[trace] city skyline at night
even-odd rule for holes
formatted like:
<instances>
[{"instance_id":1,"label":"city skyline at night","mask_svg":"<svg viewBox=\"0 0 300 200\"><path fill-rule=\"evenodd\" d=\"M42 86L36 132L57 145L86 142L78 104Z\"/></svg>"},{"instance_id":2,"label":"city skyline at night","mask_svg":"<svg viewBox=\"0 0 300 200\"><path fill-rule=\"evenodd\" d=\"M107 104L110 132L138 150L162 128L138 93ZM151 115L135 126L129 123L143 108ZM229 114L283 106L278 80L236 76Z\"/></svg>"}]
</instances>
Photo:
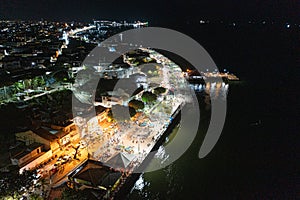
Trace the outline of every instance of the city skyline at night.
<instances>
[{"instance_id":1,"label":"city skyline at night","mask_svg":"<svg viewBox=\"0 0 300 200\"><path fill-rule=\"evenodd\" d=\"M243 1L233 0L146 1L94 0L85 1L57 0L2 0L0 6L0 199L11 200L37 199L44 200L157 199L297 199L299 177L297 161L299 153L298 135L299 129L299 84L300 2L295 0L247 0Z\"/></svg>"}]
</instances>

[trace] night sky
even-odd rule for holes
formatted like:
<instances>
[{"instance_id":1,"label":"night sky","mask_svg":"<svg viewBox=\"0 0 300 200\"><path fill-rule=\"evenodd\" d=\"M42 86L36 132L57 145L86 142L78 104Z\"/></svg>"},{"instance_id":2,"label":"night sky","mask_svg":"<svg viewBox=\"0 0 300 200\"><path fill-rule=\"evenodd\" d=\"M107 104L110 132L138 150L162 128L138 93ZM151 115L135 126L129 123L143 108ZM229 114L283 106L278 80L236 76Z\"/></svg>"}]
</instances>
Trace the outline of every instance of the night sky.
<instances>
[{"instance_id":1,"label":"night sky","mask_svg":"<svg viewBox=\"0 0 300 200\"><path fill-rule=\"evenodd\" d=\"M265 18L264 19L292 20L297 22L300 18L300 0L208 0L121 0L76 0L11 0L0 0L0 19L31 19L38 20L42 18L47 20L68 21L90 21L94 19L134 20L139 19L152 21L171 20L175 21L180 20L199 19L203 18L218 19L239 19L244 20Z\"/></svg>"}]
</instances>

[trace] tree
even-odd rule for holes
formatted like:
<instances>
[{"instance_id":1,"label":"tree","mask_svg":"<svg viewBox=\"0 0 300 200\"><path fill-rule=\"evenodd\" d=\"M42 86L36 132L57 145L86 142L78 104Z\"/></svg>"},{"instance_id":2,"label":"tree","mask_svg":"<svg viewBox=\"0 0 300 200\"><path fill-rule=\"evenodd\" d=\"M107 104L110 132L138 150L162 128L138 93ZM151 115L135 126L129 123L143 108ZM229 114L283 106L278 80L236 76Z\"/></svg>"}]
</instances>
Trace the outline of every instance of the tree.
<instances>
[{"instance_id":1,"label":"tree","mask_svg":"<svg viewBox=\"0 0 300 200\"><path fill-rule=\"evenodd\" d=\"M45 86L45 81L43 77L41 76L37 76L39 77L35 77L32 81L32 84L34 88Z\"/></svg>"},{"instance_id":2,"label":"tree","mask_svg":"<svg viewBox=\"0 0 300 200\"><path fill-rule=\"evenodd\" d=\"M131 100L128 104L128 105L136 110L140 110L144 109L144 103L141 101L137 100L133 99L135 100Z\"/></svg>"},{"instance_id":3,"label":"tree","mask_svg":"<svg viewBox=\"0 0 300 200\"><path fill-rule=\"evenodd\" d=\"M131 97L132 97L138 94L144 90L143 86L141 86L135 90L131 95Z\"/></svg>"},{"instance_id":4,"label":"tree","mask_svg":"<svg viewBox=\"0 0 300 200\"><path fill-rule=\"evenodd\" d=\"M42 76L38 76L34 78L33 78L31 82L33 87L33 89L35 89L39 87L41 87L45 85L45 82Z\"/></svg>"},{"instance_id":5,"label":"tree","mask_svg":"<svg viewBox=\"0 0 300 200\"><path fill-rule=\"evenodd\" d=\"M17 92L23 91L25 89L24 82L15 82L14 85Z\"/></svg>"},{"instance_id":6,"label":"tree","mask_svg":"<svg viewBox=\"0 0 300 200\"><path fill-rule=\"evenodd\" d=\"M146 103L151 103L155 101L156 101L157 97L157 95L156 95L151 92L146 91L146 93L145 91L142 95L142 101Z\"/></svg>"},{"instance_id":7,"label":"tree","mask_svg":"<svg viewBox=\"0 0 300 200\"><path fill-rule=\"evenodd\" d=\"M130 107L123 106L119 105L113 105L111 111L108 112L108 117L112 118L117 121L121 121L130 120L130 117L132 117L136 114L136 110L134 108Z\"/></svg>"},{"instance_id":8,"label":"tree","mask_svg":"<svg viewBox=\"0 0 300 200\"><path fill-rule=\"evenodd\" d=\"M23 79L25 89L31 89L32 85L32 79L25 79L24 81Z\"/></svg>"},{"instance_id":9,"label":"tree","mask_svg":"<svg viewBox=\"0 0 300 200\"><path fill-rule=\"evenodd\" d=\"M33 185L34 175L37 172L33 171L25 171L21 174L19 174L17 169L17 171L9 173L0 174L1 178L0 193L0 199L5 199L9 196L13 197L13 199L20 199L24 191L28 191Z\"/></svg>"},{"instance_id":10,"label":"tree","mask_svg":"<svg viewBox=\"0 0 300 200\"><path fill-rule=\"evenodd\" d=\"M79 191L74 189L68 188L66 188L62 193L62 195L60 199L63 200L91 200L95 199L95 198L92 193L88 191L88 189L81 190Z\"/></svg>"},{"instance_id":11,"label":"tree","mask_svg":"<svg viewBox=\"0 0 300 200\"><path fill-rule=\"evenodd\" d=\"M158 87L154 89L154 94L158 95L162 94L166 92L166 88L162 87Z\"/></svg>"},{"instance_id":12,"label":"tree","mask_svg":"<svg viewBox=\"0 0 300 200\"><path fill-rule=\"evenodd\" d=\"M129 111L130 117L132 117L136 115L136 110L134 108L130 107L129 106Z\"/></svg>"},{"instance_id":13,"label":"tree","mask_svg":"<svg viewBox=\"0 0 300 200\"><path fill-rule=\"evenodd\" d=\"M78 149L79 151L80 146L74 147L72 146L74 150L75 148L75 153L73 159L77 159Z\"/></svg>"},{"instance_id":14,"label":"tree","mask_svg":"<svg viewBox=\"0 0 300 200\"><path fill-rule=\"evenodd\" d=\"M45 199L38 194L34 194L36 193L32 194L29 196L29 200L42 200Z\"/></svg>"}]
</instances>

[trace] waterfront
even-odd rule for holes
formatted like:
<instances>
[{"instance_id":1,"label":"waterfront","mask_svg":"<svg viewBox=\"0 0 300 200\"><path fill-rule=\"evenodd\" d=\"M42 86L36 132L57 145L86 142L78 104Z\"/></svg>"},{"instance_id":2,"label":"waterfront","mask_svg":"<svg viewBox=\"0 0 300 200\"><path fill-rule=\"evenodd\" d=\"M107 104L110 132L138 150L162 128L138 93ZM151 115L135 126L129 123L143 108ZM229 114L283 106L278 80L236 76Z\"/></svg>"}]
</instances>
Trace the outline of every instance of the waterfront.
<instances>
[{"instance_id":1,"label":"waterfront","mask_svg":"<svg viewBox=\"0 0 300 200\"><path fill-rule=\"evenodd\" d=\"M296 55L283 53L288 52L293 46L288 39L283 38L292 33L283 33L270 35L270 32L260 33L261 36L246 34L244 36L234 33L230 36L226 35L219 36L219 41L227 37L236 40L235 44L229 41L220 43L214 47L208 43L213 42L202 32L195 30L194 36L200 33L202 37L198 36L197 40L205 42L208 53L213 52L212 57L219 65L224 64L229 60L234 67L230 68L240 77L241 81L230 85L227 101L228 111L225 126L220 139L210 154L204 159L198 159L199 149L208 125L208 118L201 114L200 128L196 138L191 146L183 156L171 165L161 170L144 174L130 194L127 199L216 199L220 197L227 199L237 198L246 199L296 199L297 191L297 169L295 161L299 149L296 144L297 131L299 127L297 120L299 116L296 108L300 106L296 96L299 86L295 74L299 74L299 70L295 67L299 65ZM257 126L250 125L261 119L261 124ZM245 51L246 47L256 51ZM221 54L225 49L229 50L225 54ZM276 47L280 43L280 50ZM248 36L248 41L243 40ZM255 60L250 58L262 58ZM211 36L216 36L217 32Z\"/></svg>"},{"instance_id":2,"label":"waterfront","mask_svg":"<svg viewBox=\"0 0 300 200\"><path fill-rule=\"evenodd\" d=\"M296 146L293 145L296 138L292 128L287 128L284 124L296 125L283 117L278 113L270 117L270 111L262 114L260 110L266 110L265 105L258 103L250 105L246 109L235 105L234 98L237 100L241 93L234 97L234 92L248 88L244 86L232 86L230 91L229 98L230 98L228 107L230 108L224 130L219 141L212 152L205 158L200 160L198 157L199 148L207 126L207 121L203 120L197 136L194 142L187 152L178 160L166 168L158 171L146 173L142 177L137 183L135 188L128 197L128 199L138 199L142 198L149 199L182 199L201 198L208 199L215 198L221 195L224 197L237 197L262 198L267 196L272 197L280 197L284 198L290 196L295 197L296 193L296 180L293 173L297 172L293 160L296 155ZM263 123L260 127L251 127L250 124L254 119L261 119ZM240 116L241 109L245 113L243 117ZM240 97L238 101L242 100Z\"/></svg>"},{"instance_id":3,"label":"waterfront","mask_svg":"<svg viewBox=\"0 0 300 200\"><path fill-rule=\"evenodd\" d=\"M272 34L263 33L257 35L245 34L250 41L246 41L242 31L237 34L233 32L232 40L218 44L206 38L198 39L212 45L206 47L223 71L225 67L239 77L241 81L230 82L228 97L228 112L224 130L219 141L211 153L204 159L198 159L198 153L209 123L209 107L204 100L209 98L203 98L204 92L198 94L201 111L201 120L198 134L192 145L181 158L171 165L159 171L145 173L137 182L136 186L128 197L130 199L183 199L204 198L208 199L220 197L235 198L292 198L296 196L297 186L297 170L295 160L298 148L295 144L299 115L297 111L299 104L296 97L298 93L298 77L294 75L299 73L299 68L295 67L299 63L298 54L283 54L294 47L289 40L282 39L282 35L291 37L296 35L280 33L278 37L273 35L269 39L265 39ZM125 142L124 150L139 152L139 140L128 137ZM160 163L168 159L168 155L161 146L158 154L149 165ZM175 136L179 126L166 140L172 140ZM205 88L207 92L213 84L208 84ZM64 177L68 170L61 170ZM142 146L150 142L151 136ZM136 125L132 122L133 132ZM48 94L38 98L51 96ZM126 149L132 145L134 149ZM230 33L222 37L227 38ZM226 97L223 92L221 97ZM13 115L13 120L18 121ZM280 47L276 49L278 42ZM216 88L220 87L215 83ZM47 163L52 166L54 163ZM110 150L115 153L115 149Z\"/></svg>"}]
</instances>

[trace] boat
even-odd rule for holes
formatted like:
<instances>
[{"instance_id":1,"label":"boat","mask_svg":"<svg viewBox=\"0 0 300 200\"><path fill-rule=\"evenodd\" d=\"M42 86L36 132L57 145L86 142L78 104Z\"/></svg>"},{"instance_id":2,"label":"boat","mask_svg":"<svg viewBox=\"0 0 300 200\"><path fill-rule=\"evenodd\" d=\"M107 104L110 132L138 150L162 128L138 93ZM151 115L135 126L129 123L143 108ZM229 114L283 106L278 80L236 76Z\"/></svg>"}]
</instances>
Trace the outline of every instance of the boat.
<instances>
[{"instance_id":1,"label":"boat","mask_svg":"<svg viewBox=\"0 0 300 200\"><path fill-rule=\"evenodd\" d=\"M251 126L259 126L263 123L261 122L263 121L260 120L250 123Z\"/></svg>"}]
</instances>

